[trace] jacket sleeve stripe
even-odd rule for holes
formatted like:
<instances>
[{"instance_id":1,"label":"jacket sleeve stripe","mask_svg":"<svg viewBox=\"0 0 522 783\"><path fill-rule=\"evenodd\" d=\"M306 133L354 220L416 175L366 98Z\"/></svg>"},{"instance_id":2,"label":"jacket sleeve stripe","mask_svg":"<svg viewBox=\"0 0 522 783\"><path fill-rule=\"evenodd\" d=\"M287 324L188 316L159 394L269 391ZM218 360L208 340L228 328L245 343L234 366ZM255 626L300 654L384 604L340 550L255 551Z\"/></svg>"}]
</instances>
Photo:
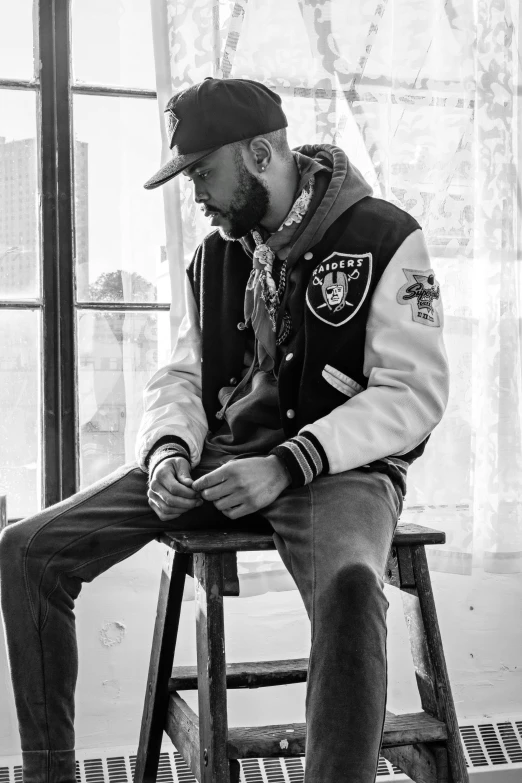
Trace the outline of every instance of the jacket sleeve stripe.
<instances>
[{"instance_id":1,"label":"jacket sleeve stripe","mask_svg":"<svg viewBox=\"0 0 522 783\"><path fill-rule=\"evenodd\" d=\"M326 453L319 440L311 432L303 431L297 437L299 440L308 451L312 457L316 468L316 475L319 475L320 473L329 471L329 466Z\"/></svg>"},{"instance_id":2,"label":"jacket sleeve stripe","mask_svg":"<svg viewBox=\"0 0 522 783\"><path fill-rule=\"evenodd\" d=\"M292 488L300 487L309 483L321 473L328 464L324 450L315 436L303 433L274 448L270 453L279 457L285 464L289 472L292 482Z\"/></svg>"}]
</instances>

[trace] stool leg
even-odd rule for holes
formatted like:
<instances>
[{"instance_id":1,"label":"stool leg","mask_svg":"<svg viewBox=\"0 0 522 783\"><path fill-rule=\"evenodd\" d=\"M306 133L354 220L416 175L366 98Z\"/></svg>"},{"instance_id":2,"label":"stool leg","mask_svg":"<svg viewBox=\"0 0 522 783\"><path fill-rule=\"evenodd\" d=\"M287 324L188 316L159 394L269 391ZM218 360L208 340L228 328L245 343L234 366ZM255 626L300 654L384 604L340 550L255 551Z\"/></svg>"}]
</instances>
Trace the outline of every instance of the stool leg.
<instances>
[{"instance_id":1,"label":"stool leg","mask_svg":"<svg viewBox=\"0 0 522 783\"><path fill-rule=\"evenodd\" d=\"M190 555L175 553L168 548L166 562L162 572L147 684L134 779L134 783L154 783L156 779L162 739L169 699L168 682L172 672L185 579L190 559Z\"/></svg>"},{"instance_id":2,"label":"stool leg","mask_svg":"<svg viewBox=\"0 0 522 783\"><path fill-rule=\"evenodd\" d=\"M403 603L409 634L419 693L424 711L446 723L448 733L447 745L449 769L452 783L469 783L465 759L446 665L429 572L424 546L400 547L399 558Z\"/></svg>"},{"instance_id":3,"label":"stool leg","mask_svg":"<svg viewBox=\"0 0 522 783\"><path fill-rule=\"evenodd\" d=\"M195 598L197 645L197 656L201 778L199 783L230 783L230 770L226 747L228 737L225 646L223 605L224 563L222 554L196 554L194 558Z\"/></svg>"}]
</instances>

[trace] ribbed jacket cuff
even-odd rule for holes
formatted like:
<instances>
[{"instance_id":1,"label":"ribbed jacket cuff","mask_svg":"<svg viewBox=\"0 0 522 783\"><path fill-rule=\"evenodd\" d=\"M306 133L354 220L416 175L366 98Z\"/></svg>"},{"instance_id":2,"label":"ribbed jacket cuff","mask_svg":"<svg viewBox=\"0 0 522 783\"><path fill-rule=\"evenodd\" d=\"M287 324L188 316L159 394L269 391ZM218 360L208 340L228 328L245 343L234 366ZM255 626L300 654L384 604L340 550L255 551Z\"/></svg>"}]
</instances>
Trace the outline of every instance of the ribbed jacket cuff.
<instances>
[{"instance_id":1,"label":"ribbed jacket cuff","mask_svg":"<svg viewBox=\"0 0 522 783\"><path fill-rule=\"evenodd\" d=\"M188 445L182 439L175 436L165 436L157 441L149 452L145 461L150 478L158 464L166 459L176 456L184 456L190 463L190 454Z\"/></svg>"},{"instance_id":2,"label":"ribbed jacket cuff","mask_svg":"<svg viewBox=\"0 0 522 783\"><path fill-rule=\"evenodd\" d=\"M319 441L312 433L305 431L274 448L270 453L275 455L283 461L291 477L291 488L301 487L309 483L320 474L329 470L328 460L323 447Z\"/></svg>"}]
</instances>

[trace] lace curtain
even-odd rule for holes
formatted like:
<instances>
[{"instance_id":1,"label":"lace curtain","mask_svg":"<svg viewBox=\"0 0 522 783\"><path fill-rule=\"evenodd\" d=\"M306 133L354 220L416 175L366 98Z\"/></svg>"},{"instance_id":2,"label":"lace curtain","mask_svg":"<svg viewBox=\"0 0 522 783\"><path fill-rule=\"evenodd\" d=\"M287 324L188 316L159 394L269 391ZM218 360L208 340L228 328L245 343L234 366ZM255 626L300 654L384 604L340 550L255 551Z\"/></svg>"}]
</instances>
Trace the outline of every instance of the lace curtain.
<instances>
[{"instance_id":1,"label":"lace curtain","mask_svg":"<svg viewBox=\"0 0 522 783\"><path fill-rule=\"evenodd\" d=\"M162 111L173 92L209 76L259 79L282 96L292 145L326 142L340 145L374 188L374 193L411 212L423 228L442 288L446 317L446 339L451 368L451 397L445 418L433 434L424 457L412 466L403 518L446 531L447 545L429 549L432 569L470 575L472 566L499 573L519 572L522 566L521 311L520 280L521 210L519 171L521 156L519 10L514 0L369 0L355 4L339 0L155 0L151 4L153 14L159 121L165 161L169 156ZM181 292L184 269L209 226L193 202L191 185L180 177L163 188L173 300L171 319L174 339L182 314ZM280 564L263 557L244 564L243 569L259 582L268 571L280 571ZM273 575L270 589L284 589Z\"/></svg>"}]
</instances>

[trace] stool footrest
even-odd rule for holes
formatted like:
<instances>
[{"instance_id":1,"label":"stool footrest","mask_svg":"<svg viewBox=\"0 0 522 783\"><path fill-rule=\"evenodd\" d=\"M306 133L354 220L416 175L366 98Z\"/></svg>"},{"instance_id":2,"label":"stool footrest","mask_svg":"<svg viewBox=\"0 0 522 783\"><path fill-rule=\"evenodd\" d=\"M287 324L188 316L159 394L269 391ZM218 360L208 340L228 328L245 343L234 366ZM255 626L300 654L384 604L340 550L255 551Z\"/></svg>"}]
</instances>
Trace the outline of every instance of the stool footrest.
<instances>
[{"instance_id":1,"label":"stool footrest","mask_svg":"<svg viewBox=\"0 0 522 783\"><path fill-rule=\"evenodd\" d=\"M253 688L302 683L307 680L308 658L273 661L246 662L227 664L226 669L227 689ZM197 690L197 666L180 666L174 667L168 687L169 691L188 690Z\"/></svg>"},{"instance_id":2,"label":"stool footrest","mask_svg":"<svg viewBox=\"0 0 522 783\"><path fill-rule=\"evenodd\" d=\"M305 754L306 724L301 724L248 727L229 729L227 748L227 757L236 759L258 757L294 756ZM424 713L425 712L397 715L386 715L382 747L392 747L422 743L442 742L447 738L447 729L444 723Z\"/></svg>"}]
</instances>

